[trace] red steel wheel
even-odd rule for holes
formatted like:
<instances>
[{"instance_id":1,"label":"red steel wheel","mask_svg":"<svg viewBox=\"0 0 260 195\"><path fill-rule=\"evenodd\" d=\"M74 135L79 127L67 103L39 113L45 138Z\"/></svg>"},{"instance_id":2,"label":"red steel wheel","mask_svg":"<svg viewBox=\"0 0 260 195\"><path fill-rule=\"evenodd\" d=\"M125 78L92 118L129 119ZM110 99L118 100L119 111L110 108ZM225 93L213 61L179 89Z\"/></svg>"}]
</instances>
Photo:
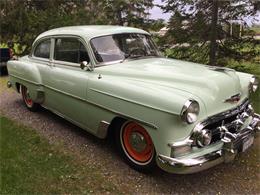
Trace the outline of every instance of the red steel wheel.
<instances>
[{"instance_id":1,"label":"red steel wheel","mask_svg":"<svg viewBox=\"0 0 260 195\"><path fill-rule=\"evenodd\" d=\"M132 161L137 164L142 165L149 164L152 160L154 156L154 146L151 138L147 132L143 127L138 124L134 122L129 122L122 126L120 138L121 138L121 144L125 153L131 161Z\"/></svg>"},{"instance_id":2,"label":"red steel wheel","mask_svg":"<svg viewBox=\"0 0 260 195\"><path fill-rule=\"evenodd\" d=\"M21 93L25 104L27 108L31 111L36 111L38 109L39 105L39 104L33 102L33 101L30 96L29 91L25 86L21 86Z\"/></svg>"},{"instance_id":3,"label":"red steel wheel","mask_svg":"<svg viewBox=\"0 0 260 195\"><path fill-rule=\"evenodd\" d=\"M31 98L30 99L29 90L24 86L22 86L21 90L23 99L25 103L28 107L32 107L33 106L33 102Z\"/></svg>"}]
</instances>

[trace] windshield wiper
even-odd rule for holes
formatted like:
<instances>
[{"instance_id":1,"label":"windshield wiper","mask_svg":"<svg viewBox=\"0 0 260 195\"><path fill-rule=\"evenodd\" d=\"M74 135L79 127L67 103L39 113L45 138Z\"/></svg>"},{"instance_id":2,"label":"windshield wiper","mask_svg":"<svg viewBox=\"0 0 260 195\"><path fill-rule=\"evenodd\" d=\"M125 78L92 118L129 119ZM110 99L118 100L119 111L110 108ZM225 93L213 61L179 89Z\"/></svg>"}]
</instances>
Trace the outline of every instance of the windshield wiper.
<instances>
[{"instance_id":1,"label":"windshield wiper","mask_svg":"<svg viewBox=\"0 0 260 195\"><path fill-rule=\"evenodd\" d=\"M124 57L124 59L122 59L121 63L125 61L127 59L136 59L142 57L146 57L143 55L135 55L125 54Z\"/></svg>"}]
</instances>

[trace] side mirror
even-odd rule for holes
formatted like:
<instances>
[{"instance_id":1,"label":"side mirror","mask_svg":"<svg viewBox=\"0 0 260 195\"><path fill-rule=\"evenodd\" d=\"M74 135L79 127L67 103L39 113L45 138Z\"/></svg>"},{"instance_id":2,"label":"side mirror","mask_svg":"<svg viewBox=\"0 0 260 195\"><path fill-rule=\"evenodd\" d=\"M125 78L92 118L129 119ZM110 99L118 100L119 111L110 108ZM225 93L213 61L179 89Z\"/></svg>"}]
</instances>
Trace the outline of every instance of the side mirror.
<instances>
[{"instance_id":1,"label":"side mirror","mask_svg":"<svg viewBox=\"0 0 260 195\"><path fill-rule=\"evenodd\" d=\"M80 63L80 67L83 71L85 69L89 71L93 71L93 69L89 63L90 62L84 61L83 61Z\"/></svg>"}]
</instances>

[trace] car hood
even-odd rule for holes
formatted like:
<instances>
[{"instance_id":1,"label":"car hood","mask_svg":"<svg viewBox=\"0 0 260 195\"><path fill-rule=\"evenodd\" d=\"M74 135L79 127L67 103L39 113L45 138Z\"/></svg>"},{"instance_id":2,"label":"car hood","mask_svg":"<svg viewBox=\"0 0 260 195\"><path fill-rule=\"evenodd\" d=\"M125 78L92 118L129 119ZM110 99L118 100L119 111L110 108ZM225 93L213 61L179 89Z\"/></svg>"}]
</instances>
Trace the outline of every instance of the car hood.
<instances>
[{"instance_id":1,"label":"car hood","mask_svg":"<svg viewBox=\"0 0 260 195\"><path fill-rule=\"evenodd\" d=\"M196 100L203 103L206 111L207 115L212 115L234 107L241 102L230 103L224 101L234 95L241 93L241 100L246 97L246 93L243 93L240 83L239 77L233 69L222 69L194 63L171 59L163 58L147 58L145 59L130 60L122 63L105 66L98 68L101 73L122 77L128 81L134 82L138 85L145 85L155 89L154 92L159 88L172 93L172 98L180 92L182 94L187 93L187 97L195 97Z\"/></svg>"}]
</instances>

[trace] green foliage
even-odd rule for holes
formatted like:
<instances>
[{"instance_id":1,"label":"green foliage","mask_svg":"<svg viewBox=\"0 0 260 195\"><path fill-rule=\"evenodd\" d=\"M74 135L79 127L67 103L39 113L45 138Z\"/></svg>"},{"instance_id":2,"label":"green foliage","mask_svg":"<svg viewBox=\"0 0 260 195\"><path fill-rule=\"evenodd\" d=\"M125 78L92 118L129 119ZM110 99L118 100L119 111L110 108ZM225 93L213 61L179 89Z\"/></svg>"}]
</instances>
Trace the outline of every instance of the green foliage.
<instances>
[{"instance_id":1,"label":"green foliage","mask_svg":"<svg viewBox=\"0 0 260 195\"><path fill-rule=\"evenodd\" d=\"M219 49L217 64L221 66L229 66L233 64L237 69L243 71L247 71L251 64L260 64L260 45L258 41L246 40L241 41L243 42L239 42L228 40L224 43L219 44L223 44L223 48ZM209 42L202 43L198 43L194 42L195 43L183 44L176 44L172 46L168 45L164 51L165 56L173 58L178 59L195 62L204 64L208 64L209 60L209 54L208 56L209 48ZM161 37L157 37L157 43L164 45ZM242 67L247 66L244 68Z\"/></svg>"},{"instance_id":2,"label":"green foliage","mask_svg":"<svg viewBox=\"0 0 260 195\"><path fill-rule=\"evenodd\" d=\"M220 41L219 52L219 58L225 58L227 57L232 58L238 60L251 60L254 62L259 62L260 50L260 46L259 41L249 38L245 38L243 39L227 39L223 41Z\"/></svg>"},{"instance_id":3,"label":"green foliage","mask_svg":"<svg viewBox=\"0 0 260 195\"><path fill-rule=\"evenodd\" d=\"M251 30L255 33L260 34L260 26L254 26L251 28L249 29Z\"/></svg>"},{"instance_id":4,"label":"green foliage","mask_svg":"<svg viewBox=\"0 0 260 195\"><path fill-rule=\"evenodd\" d=\"M36 0L2 0L0 3L1 29L1 35L0 37L1 43L7 43L8 39L14 41L18 47L14 52L22 54L28 54L33 41L39 34L47 30L58 27L76 25L103 24L118 24L122 25L126 22L131 26L141 27L142 25L147 24L146 29L149 29L150 24L154 22L147 23L146 18L148 14L147 10L153 6L153 0L141 0L127 1L121 0L117 1L113 0L90 0L92 1L84 0L46 0L42 1Z\"/></svg>"},{"instance_id":5,"label":"green foliage","mask_svg":"<svg viewBox=\"0 0 260 195\"><path fill-rule=\"evenodd\" d=\"M1 127L0 132L1 135L0 140L1 145L0 150L0 167L1 173L0 194L79 194L93 192L100 194L103 194L107 192L113 193L119 193L116 186L106 180L101 172L93 165L89 166L86 162L81 162L79 159L75 160L72 155L65 154L60 146L51 146L46 139L41 137L33 130L17 124L4 117L0 116Z\"/></svg>"},{"instance_id":6,"label":"green foliage","mask_svg":"<svg viewBox=\"0 0 260 195\"><path fill-rule=\"evenodd\" d=\"M253 63L249 61L236 61L233 59L225 59L225 65L230 68L234 69L241 72L245 72L253 74L259 77L260 79L260 64L256 63Z\"/></svg>"},{"instance_id":7,"label":"green foliage","mask_svg":"<svg viewBox=\"0 0 260 195\"><path fill-rule=\"evenodd\" d=\"M126 23L131 26L133 25L137 26L141 26L143 23L147 15L149 15L148 8L152 8L153 6L153 1L151 0L134 0L130 1L122 0L107 0L105 1L104 2L104 10L106 13L108 17L112 19L113 23L120 25L122 25Z\"/></svg>"},{"instance_id":8,"label":"green foliage","mask_svg":"<svg viewBox=\"0 0 260 195\"><path fill-rule=\"evenodd\" d=\"M177 46L173 48L165 50L165 54L167 57L184 60L187 61L191 61L193 62L207 64L209 60L208 55L209 48L207 44L201 45L200 45L196 44L198 45L188 46Z\"/></svg>"},{"instance_id":9,"label":"green foliage","mask_svg":"<svg viewBox=\"0 0 260 195\"><path fill-rule=\"evenodd\" d=\"M153 19L149 19L144 22L146 23L143 23L142 28L148 30L148 31L157 32L166 25L165 21L162 19L156 19L158 20Z\"/></svg>"},{"instance_id":10,"label":"green foliage","mask_svg":"<svg viewBox=\"0 0 260 195\"><path fill-rule=\"evenodd\" d=\"M211 0L164 0L165 4L161 6L165 12L173 13L168 26L169 30L165 39L161 40L169 44L184 43L200 44L210 40L210 52L206 50L204 53L210 56L210 60L205 60L205 61L215 64L216 59L222 58L224 56L228 56L241 59L249 59L248 55L255 55L250 52L247 53L238 48L239 45L244 45L239 43L244 41L240 36L242 33L240 25L236 24L232 24L232 34L230 34L230 21L240 21L240 23L246 24L245 16L255 17L258 9L259 9L258 2L247 0L242 0L238 2L233 0L229 1ZM196 46L195 48L191 50L196 50ZM224 41L218 41L220 40L226 40Z\"/></svg>"}]
</instances>

